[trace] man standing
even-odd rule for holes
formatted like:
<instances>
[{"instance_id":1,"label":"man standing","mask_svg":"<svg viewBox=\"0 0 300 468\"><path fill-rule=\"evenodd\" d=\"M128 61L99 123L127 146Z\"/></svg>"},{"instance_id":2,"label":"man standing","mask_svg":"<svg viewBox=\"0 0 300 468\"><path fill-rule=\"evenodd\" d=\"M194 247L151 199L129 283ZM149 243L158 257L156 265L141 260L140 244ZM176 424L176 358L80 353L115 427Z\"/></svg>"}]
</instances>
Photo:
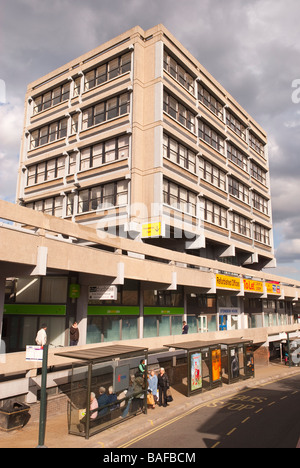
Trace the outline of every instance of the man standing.
<instances>
[{"instance_id":1,"label":"man standing","mask_svg":"<svg viewBox=\"0 0 300 468\"><path fill-rule=\"evenodd\" d=\"M186 322L187 321L183 321L182 332L182 334L188 334L188 328L189 328Z\"/></svg>"},{"instance_id":2,"label":"man standing","mask_svg":"<svg viewBox=\"0 0 300 468\"><path fill-rule=\"evenodd\" d=\"M75 321L71 327L70 328L70 346L77 346L79 339L79 331L77 322Z\"/></svg>"},{"instance_id":3,"label":"man standing","mask_svg":"<svg viewBox=\"0 0 300 468\"><path fill-rule=\"evenodd\" d=\"M47 333L46 335L47 326L46 324L42 324L42 325L36 336L36 338L35 340L37 345L42 346L46 345L47 341Z\"/></svg>"},{"instance_id":4,"label":"man standing","mask_svg":"<svg viewBox=\"0 0 300 468\"><path fill-rule=\"evenodd\" d=\"M160 372L158 376L158 380L159 400L159 406L162 406L162 403L164 407L168 406L167 399L167 390L169 387L169 380L164 368L160 368Z\"/></svg>"}]
</instances>

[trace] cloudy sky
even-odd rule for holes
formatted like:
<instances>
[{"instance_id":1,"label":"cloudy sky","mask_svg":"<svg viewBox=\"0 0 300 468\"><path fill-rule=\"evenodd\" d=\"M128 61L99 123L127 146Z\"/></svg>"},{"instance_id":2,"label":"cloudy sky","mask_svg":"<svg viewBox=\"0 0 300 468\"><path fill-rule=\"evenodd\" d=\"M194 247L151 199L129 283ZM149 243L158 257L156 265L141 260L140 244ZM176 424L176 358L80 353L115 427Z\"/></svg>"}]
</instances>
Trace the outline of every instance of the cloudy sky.
<instances>
[{"instance_id":1,"label":"cloudy sky","mask_svg":"<svg viewBox=\"0 0 300 468\"><path fill-rule=\"evenodd\" d=\"M0 198L14 202L19 152L23 121L24 98L27 84L137 25L147 29L162 22L170 31L261 125L268 132L275 246L278 268L272 272L300 280L300 123L300 0L125 0L0 0Z\"/></svg>"}]
</instances>

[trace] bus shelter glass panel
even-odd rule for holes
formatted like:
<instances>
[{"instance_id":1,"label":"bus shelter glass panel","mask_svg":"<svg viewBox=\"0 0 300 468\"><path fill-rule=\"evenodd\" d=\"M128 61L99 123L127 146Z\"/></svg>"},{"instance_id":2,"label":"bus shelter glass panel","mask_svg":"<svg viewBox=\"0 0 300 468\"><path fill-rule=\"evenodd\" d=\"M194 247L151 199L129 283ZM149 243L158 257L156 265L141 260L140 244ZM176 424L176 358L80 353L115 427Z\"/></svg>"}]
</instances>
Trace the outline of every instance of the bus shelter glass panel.
<instances>
[{"instance_id":1,"label":"bus shelter glass panel","mask_svg":"<svg viewBox=\"0 0 300 468\"><path fill-rule=\"evenodd\" d=\"M188 365L188 395L195 393L202 392L203 383L202 378L202 354L199 349L195 351L191 351L188 355L189 362Z\"/></svg>"},{"instance_id":2,"label":"bus shelter glass panel","mask_svg":"<svg viewBox=\"0 0 300 468\"><path fill-rule=\"evenodd\" d=\"M254 353L253 346L249 344L246 344L245 347L245 377L247 378L254 377L255 373L254 362Z\"/></svg>"},{"instance_id":3,"label":"bus shelter glass panel","mask_svg":"<svg viewBox=\"0 0 300 468\"><path fill-rule=\"evenodd\" d=\"M139 359L131 360L113 361L104 363L83 365L73 365L72 370L70 397L68 403L68 426L69 434L82 436L87 438L142 412L147 412L147 387L145 384L145 372L144 377L138 370Z\"/></svg>"}]
</instances>

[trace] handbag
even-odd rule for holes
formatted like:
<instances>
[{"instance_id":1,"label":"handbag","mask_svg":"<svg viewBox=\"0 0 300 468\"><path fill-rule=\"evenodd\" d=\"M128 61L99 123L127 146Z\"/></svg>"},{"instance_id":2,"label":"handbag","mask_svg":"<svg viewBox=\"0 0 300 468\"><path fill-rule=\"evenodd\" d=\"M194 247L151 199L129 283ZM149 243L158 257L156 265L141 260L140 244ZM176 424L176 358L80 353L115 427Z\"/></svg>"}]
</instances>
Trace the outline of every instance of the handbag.
<instances>
[{"instance_id":1,"label":"handbag","mask_svg":"<svg viewBox=\"0 0 300 468\"><path fill-rule=\"evenodd\" d=\"M166 396L167 394L167 402L172 402L173 400L173 399L170 388L168 388L167 391Z\"/></svg>"},{"instance_id":2,"label":"handbag","mask_svg":"<svg viewBox=\"0 0 300 468\"><path fill-rule=\"evenodd\" d=\"M148 393L147 396L147 404L152 406L155 405L154 397L153 397L152 393Z\"/></svg>"}]
</instances>

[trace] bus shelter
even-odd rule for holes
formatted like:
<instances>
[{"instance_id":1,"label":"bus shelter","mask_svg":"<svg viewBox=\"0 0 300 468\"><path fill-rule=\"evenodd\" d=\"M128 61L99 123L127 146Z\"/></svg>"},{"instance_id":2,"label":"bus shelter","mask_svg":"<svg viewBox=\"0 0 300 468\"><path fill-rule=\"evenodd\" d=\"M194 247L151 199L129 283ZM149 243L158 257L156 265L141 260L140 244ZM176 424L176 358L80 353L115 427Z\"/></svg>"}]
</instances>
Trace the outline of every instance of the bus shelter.
<instances>
[{"instance_id":1,"label":"bus shelter","mask_svg":"<svg viewBox=\"0 0 300 468\"><path fill-rule=\"evenodd\" d=\"M143 348L120 345L112 345L108 346L74 350L58 353L56 355L72 359L72 366L71 379L68 403L68 434L82 436L87 439L91 436L117 424L121 423L126 419L143 412L147 414L147 374L148 348Z\"/></svg>"},{"instance_id":2,"label":"bus shelter","mask_svg":"<svg viewBox=\"0 0 300 468\"><path fill-rule=\"evenodd\" d=\"M221 345L216 342L210 342L193 341L189 342L183 342L163 346L176 349L181 349L187 352L187 396L189 397L194 394L220 386L222 386L222 376L221 353Z\"/></svg>"},{"instance_id":3,"label":"bus shelter","mask_svg":"<svg viewBox=\"0 0 300 468\"><path fill-rule=\"evenodd\" d=\"M255 376L253 341L247 340L240 338L242 339L226 339L221 341L223 369L224 369L223 380L227 378L228 384L234 383L240 380L244 380Z\"/></svg>"},{"instance_id":4,"label":"bus shelter","mask_svg":"<svg viewBox=\"0 0 300 468\"><path fill-rule=\"evenodd\" d=\"M194 394L221 386L225 382L229 384L252 377L254 377L254 362L253 341L241 339L229 339L210 341L199 341L183 342L172 344L164 345L169 348L180 349L187 351L187 395L188 397Z\"/></svg>"}]
</instances>

